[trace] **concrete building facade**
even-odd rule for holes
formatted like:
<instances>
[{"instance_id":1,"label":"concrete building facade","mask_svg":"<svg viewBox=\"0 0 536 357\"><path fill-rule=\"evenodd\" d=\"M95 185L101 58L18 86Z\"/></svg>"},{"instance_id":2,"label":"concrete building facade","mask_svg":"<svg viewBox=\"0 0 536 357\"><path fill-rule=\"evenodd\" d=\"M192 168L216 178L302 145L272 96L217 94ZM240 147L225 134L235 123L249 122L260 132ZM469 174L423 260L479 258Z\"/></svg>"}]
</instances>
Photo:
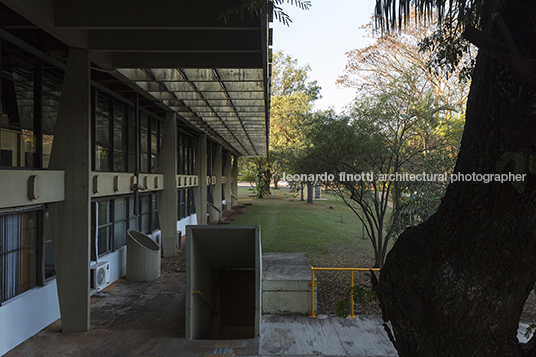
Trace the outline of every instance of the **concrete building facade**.
<instances>
[{"instance_id":1,"label":"concrete building facade","mask_svg":"<svg viewBox=\"0 0 536 357\"><path fill-rule=\"evenodd\" d=\"M0 332L0 356L61 317L63 333L83 332L89 329L91 319L89 305L91 294L126 275L126 229L137 229L153 238L161 247L163 256L176 255L187 225L216 223L224 210L237 203L237 158L266 156L268 150L270 91L271 34L267 14L236 16L224 21L220 16L241 3L234 0L129 1L109 0L0 0ZM95 282L96 267L105 262L108 270L104 285Z\"/></svg>"}]
</instances>

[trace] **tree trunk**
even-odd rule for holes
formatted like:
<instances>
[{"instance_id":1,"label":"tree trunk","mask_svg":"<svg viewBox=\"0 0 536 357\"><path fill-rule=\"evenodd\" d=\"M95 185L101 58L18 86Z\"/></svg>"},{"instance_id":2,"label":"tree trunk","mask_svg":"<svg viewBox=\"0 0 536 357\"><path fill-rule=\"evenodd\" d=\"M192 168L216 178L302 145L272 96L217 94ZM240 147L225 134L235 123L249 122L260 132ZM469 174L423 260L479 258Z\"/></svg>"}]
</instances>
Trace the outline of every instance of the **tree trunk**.
<instances>
[{"instance_id":1,"label":"tree trunk","mask_svg":"<svg viewBox=\"0 0 536 357\"><path fill-rule=\"evenodd\" d=\"M391 321L394 343L400 356L438 357L445 356L529 356L525 350L531 346L520 347L516 338L519 319L526 299L536 281L536 181L533 174L528 174L524 191L520 192L511 183L455 182L450 184L438 210L427 222L403 232L390 252L382 269L377 291L385 319ZM478 57L467 106L466 124L455 172L470 174L476 173L485 174L497 173L496 163L504 152L534 153L536 149L536 90L528 84L524 84L499 62L482 52ZM520 1L503 8L493 7L498 1L487 2L484 6L482 22L485 33L502 42L504 38L498 31L497 24L491 21L490 14L496 11L501 13L519 50L528 58L536 58L536 1ZM513 171L513 165L508 165L506 171Z\"/></svg>"},{"instance_id":2,"label":"tree trunk","mask_svg":"<svg viewBox=\"0 0 536 357\"><path fill-rule=\"evenodd\" d=\"M314 183L308 183L307 186L307 203L313 203L314 187Z\"/></svg>"}]
</instances>

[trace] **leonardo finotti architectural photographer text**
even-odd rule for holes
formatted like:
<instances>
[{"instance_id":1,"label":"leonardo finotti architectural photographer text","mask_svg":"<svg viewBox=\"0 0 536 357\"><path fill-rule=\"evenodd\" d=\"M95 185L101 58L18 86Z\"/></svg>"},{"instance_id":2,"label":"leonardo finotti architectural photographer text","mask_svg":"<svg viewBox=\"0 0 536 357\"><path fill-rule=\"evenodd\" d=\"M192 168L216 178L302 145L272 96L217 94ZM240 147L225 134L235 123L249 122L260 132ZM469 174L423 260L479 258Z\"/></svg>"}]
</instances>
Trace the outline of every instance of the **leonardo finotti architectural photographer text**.
<instances>
[{"instance_id":1,"label":"leonardo finotti architectural photographer text","mask_svg":"<svg viewBox=\"0 0 536 357\"><path fill-rule=\"evenodd\" d=\"M282 178L285 181L323 182L334 181L336 177L340 182L350 182L365 181L369 182L376 181L400 181L404 182L411 181L452 182L484 182L482 183L498 182L502 183L507 182L524 181L526 174L501 173L502 174L481 174L473 173L469 174L457 173L420 173L416 174L410 173L376 174L373 171L356 174L350 174L343 171L337 175L325 173L321 174L287 174L284 172Z\"/></svg>"}]
</instances>

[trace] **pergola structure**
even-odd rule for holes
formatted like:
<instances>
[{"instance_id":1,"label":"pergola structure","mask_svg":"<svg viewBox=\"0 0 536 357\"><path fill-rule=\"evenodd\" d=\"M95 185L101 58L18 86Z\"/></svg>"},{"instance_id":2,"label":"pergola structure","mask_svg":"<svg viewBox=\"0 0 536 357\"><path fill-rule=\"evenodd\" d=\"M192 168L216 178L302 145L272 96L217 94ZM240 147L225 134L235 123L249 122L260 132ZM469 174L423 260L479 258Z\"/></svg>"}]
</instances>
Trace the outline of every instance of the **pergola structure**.
<instances>
[{"instance_id":1,"label":"pergola structure","mask_svg":"<svg viewBox=\"0 0 536 357\"><path fill-rule=\"evenodd\" d=\"M15 248L0 245L0 258L9 263L0 266L0 330L7 331L4 339L0 339L0 354L32 335L61 315L63 332L83 332L89 328L90 277L92 266L103 260L110 261L113 281L124 275L126 251L124 228L141 227L156 240L158 235L165 256L175 255L181 232L190 224L206 224L218 220L221 211L236 203L237 157L265 157L268 152L271 61L271 32L268 15L246 13L223 20L222 15L242 3L238 0L0 0L0 69L2 74L0 112L0 228L0 237L10 242ZM24 288L12 272L28 268L30 279L29 288ZM22 314L33 316L16 329L10 329L10 320ZM21 238L28 229L35 233L38 239L25 245ZM28 248L33 252L29 259L10 259ZM37 223L31 226L24 222L27 217L37 217ZM53 261L48 266L49 250L53 241ZM9 300L17 303L2 304Z\"/></svg>"},{"instance_id":2,"label":"pergola structure","mask_svg":"<svg viewBox=\"0 0 536 357\"><path fill-rule=\"evenodd\" d=\"M34 39L29 44L58 56L68 47L89 49L94 69L109 73L117 82L106 79L110 88L125 86L163 111L175 111L181 117L239 156L248 157L266 156L268 148L270 93L271 32L267 16L235 16L226 21L221 17L225 12L239 5L241 1L195 0L180 1L158 0L153 1L63 0L1 0L6 6L0 14L2 33L7 36L15 36L20 39Z\"/></svg>"}]
</instances>

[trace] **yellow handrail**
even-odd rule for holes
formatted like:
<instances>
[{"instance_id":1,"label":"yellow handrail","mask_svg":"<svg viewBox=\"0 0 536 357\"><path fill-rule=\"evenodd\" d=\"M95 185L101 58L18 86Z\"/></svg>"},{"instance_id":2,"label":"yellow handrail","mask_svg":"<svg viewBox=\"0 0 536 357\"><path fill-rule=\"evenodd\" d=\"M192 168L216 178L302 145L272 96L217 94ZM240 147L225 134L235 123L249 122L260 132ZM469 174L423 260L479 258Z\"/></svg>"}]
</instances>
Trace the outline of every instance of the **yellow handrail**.
<instances>
[{"instance_id":1,"label":"yellow handrail","mask_svg":"<svg viewBox=\"0 0 536 357\"><path fill-rule=\"evenodd\" d=\"M339 268L311 267L311 281L309 284L311 287L311 309L309 313L309 318L317 318L316 313L314 307L314 290L316 285L315 280L315 270L324 271L351 271L351 287L355 286L354 285L354 271L380 271L380 268ZM351 311L350 318L356 318L354 314L354 308L353 291L351 294Z\"/></svg>"},{"instance_id":2,"label":"yellow handrail","mask_svg":"<svg viewBox=\"0 0 536 357\"><path fill-rule=\"evenodd\" d=\"M218 313L218 312L215 308L214 309L210 303L202 293L203 292L193 290L193 296L198 295L211 311L211 312L213 315L217 315Z\"/></svg>"}]
</instances>

